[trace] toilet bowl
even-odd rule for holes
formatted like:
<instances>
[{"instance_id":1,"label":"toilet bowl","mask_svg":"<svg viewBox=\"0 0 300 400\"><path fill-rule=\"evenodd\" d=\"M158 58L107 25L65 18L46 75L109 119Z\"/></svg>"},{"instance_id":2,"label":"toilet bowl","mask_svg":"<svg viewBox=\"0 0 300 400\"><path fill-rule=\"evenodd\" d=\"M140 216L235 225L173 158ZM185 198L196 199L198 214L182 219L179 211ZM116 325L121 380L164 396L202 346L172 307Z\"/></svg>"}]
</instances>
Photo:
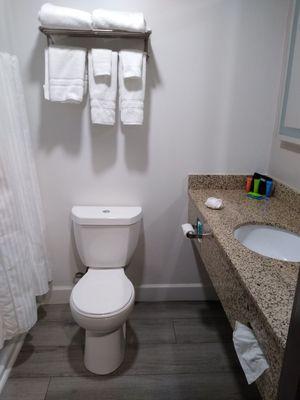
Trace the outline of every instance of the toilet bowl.
<instances>
[{"instance_id":1,"label":"toilet bowl","mask_svg":"<svg viewBox=\"0 0 300 400\"><path fill-rule=\"evenodd\" d=\"M107 374L118 368L124 359L126 340L126 322L134 306L135 294L133 285L124 273L124 266L127 265L136 247L138 239L142 214L141 207L82 207L78 206L72 208L72 215L76 245L81 259L85 265L89 267L87 272L73 288L70 299L71 312L75 321L86 330L85 341L84 362L87 369L96 374Z\"/></svg>"}]
</instances>

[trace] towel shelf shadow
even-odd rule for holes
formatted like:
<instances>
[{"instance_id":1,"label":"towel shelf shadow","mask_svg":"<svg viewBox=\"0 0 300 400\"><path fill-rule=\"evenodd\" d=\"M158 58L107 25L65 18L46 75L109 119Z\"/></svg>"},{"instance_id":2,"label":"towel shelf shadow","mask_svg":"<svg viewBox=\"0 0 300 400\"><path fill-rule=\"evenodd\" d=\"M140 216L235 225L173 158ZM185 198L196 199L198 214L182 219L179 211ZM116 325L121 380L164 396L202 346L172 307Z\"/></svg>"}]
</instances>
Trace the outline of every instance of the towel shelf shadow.
<instances>
[{"instance_id":1,"label":"towel shelf shadow","mask_svg":"<svg viewBox=\"0 0 300 400\"><path fill-rule=\"evenodd\" d=\"M40 26L39 29L47 38L49 44L54 42L54 36L58 35L62 36L77 37L83 37L98 38L102 39L106 38L127 39L140 39L144 40L144 51L148 59L149 56L149 38L152 32L151 30L144 32L133 32L117 30L101 30L97 29L93 30L84 30L62 29L53 29L47 28Z\"/></svg>"}]
</instances>

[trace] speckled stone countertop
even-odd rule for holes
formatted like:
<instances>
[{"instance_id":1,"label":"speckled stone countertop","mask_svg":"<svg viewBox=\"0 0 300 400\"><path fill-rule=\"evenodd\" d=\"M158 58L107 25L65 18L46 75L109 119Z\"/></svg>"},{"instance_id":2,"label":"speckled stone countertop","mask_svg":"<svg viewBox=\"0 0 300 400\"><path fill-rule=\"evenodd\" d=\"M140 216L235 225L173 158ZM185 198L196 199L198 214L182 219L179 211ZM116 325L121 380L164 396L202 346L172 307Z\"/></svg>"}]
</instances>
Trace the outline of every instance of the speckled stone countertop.
<instances>
[{"instance_id":1,"label":"speckled stone countertop","mask_svg":"<svg viewBox=\"0 0 300 400\"><path fill-rule=\"evenodd\" d=\"M189 176L189 196L196 206L212 230L216 240L222 248L235 273L244 287L252 297L257 307L261 312L279 344L285 348L300 263L285 262L265 257L253 252L242 245L239 241L234 238L233 232L235 228L246 223L269 224L300 234L300 216L299 201L300 195L288 189L285 194L283 185L279 184L278 196L274 195L269 201L259 201L247 198L243 187L245 178L241 176ZM224 208L220 210L212 210L206 207L204 203L208 197L222 198L224 202ZM294 200L289 198L295 195Z\"/></svg>"}]
</instances>

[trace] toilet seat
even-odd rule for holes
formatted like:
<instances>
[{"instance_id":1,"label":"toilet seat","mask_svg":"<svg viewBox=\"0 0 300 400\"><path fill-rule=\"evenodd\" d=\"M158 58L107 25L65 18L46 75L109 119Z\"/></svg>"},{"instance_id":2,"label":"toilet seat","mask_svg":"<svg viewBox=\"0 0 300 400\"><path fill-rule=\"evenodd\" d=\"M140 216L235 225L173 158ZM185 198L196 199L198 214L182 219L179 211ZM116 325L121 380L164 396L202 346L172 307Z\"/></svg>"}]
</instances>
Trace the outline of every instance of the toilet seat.
<instances>
[{"instance_id":1,"label":"toilet seat","mask_svg":"<svg viewBox=\"0 0 300 400\"><path fill-rule=\"evenodd\" d=\"M131 282L126 276L123 268L113 269L94 269L90 268L86 274L80 280L75 286L72 291L71 299L73 306L77 312L84 316L92 318L110 317L123 311L131 302L134 295L134 288Z\"/></svg>"}]
</instances>

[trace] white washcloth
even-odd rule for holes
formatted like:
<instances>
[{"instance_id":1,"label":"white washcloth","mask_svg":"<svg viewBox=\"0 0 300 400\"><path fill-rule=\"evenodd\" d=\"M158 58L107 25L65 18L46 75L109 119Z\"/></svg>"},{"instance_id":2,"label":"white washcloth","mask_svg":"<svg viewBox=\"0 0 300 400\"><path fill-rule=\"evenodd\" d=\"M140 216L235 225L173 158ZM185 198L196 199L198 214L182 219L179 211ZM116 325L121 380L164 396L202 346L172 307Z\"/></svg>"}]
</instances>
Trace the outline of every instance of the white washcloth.
<instances>
[{"instance_id":1,"label":"white washcloth","mask_svg":"<svg viewBox=\"0 0 300 400\"><path fill-rule=\"evenodd\" d=\"M128 31L139 32L145 32L146 28L146 25L143 13L137 12L127 12L117 11L102 9L97 9L92 12L92 23L94 29L106 29L110 30L115 29Z\"/></svg>"},{"instance_id":2,"label":"white washcloth","mask_svg":"<svg viewBox=\"0 0 300 400\"><path fill-rule=\"evenodd\" d=\"M89 50L88 57L89 86L90 98L91 114L92 124L114 125L115 121L116 98L117 88L118 62L118 52L112 52L111 63L111 76L103 76L95 77L93 70L92 54Z\"/></svg>"},{"instance_id":3,"label":"white washcloth","mask_svg":"<svg viewBox=\"0 0 300 400\"><path fill-rule=\"evenodd\" d=\"M119 54L123 67L123 77L126 78L141 78L142 76L143 51L131 50L121 50Z\"/></svg>"},{"instance_id":4,"label":"white washcloth","mask_svg":"<svg viewBox=\"0 0 300 400\"><path fill-rule=\"evenodd\" d=\"M235 329L233 335L233 341L235 349L241 365L245 374L248 384L253 383L265 370L269 368L269 366L265 358L257 340L252 330L245 325L237 321L236 320Z\"/></svg>"},{"instance_id":5,"label":"white washcloth","mask_svg":"<svg viewBox=\"0 0 300 400\"><path fill-rule=\"evenodd\" d=\"M91 51L92 55L93 71L94 76L109 76L111 75L112 55L112 51L108 49L92 49Z\"/></svg>"},{"instance_id":6,"label":"white washcloth","mask_svg":"<svg viewBox=\"0 0 300 400\"><path fill-rule=\"evenodd\" d=\"M121 113L121 120L124 125L143 125L144 105L145 90L146 80L146 57L144 53L142 56L142 74L141 78L124 78L124 71L122 51L120 51L119 74L119 102ZM138 50L135 51L139 52Z\"/></svg>"},{"instance_id":7,"label":"white washcloth","mask_svg":"<svg viewBox=\"0 0 300 400\"><path fill-rule=\"evenodd\" d=\"M205 204L208 208L215 209L219 209L223 208L223 203L222 199L214 198L215 197L210 197L206 200Z\"/></svg>"},{"instance_id":8,"label":"white washcloth","mask_svg":"<svg viewBox=\"0 0 300 400\"><path fill-rule=\"evenodd\" d=\"M50 3L45 3L41 8L39 12L38 17L42 26L48 28L57 29L61 28L68 29L90 30L92 26L92 21L90 13L84 11L71 8L57 6Z\"/></svg>"},{"instance_id":9,"label":"white washcloth","mask_svg":"<svg viewBox=\"0 0 300 400\"><path fill-rule=\"evenodd\" d=\"M55 102L70 102L79 103L82 101L86 86L85 80L86 74L86 49L60 46L50 46L45 49L45 77L44 94L46 99Z\"/></svg>"}]
</instances>

